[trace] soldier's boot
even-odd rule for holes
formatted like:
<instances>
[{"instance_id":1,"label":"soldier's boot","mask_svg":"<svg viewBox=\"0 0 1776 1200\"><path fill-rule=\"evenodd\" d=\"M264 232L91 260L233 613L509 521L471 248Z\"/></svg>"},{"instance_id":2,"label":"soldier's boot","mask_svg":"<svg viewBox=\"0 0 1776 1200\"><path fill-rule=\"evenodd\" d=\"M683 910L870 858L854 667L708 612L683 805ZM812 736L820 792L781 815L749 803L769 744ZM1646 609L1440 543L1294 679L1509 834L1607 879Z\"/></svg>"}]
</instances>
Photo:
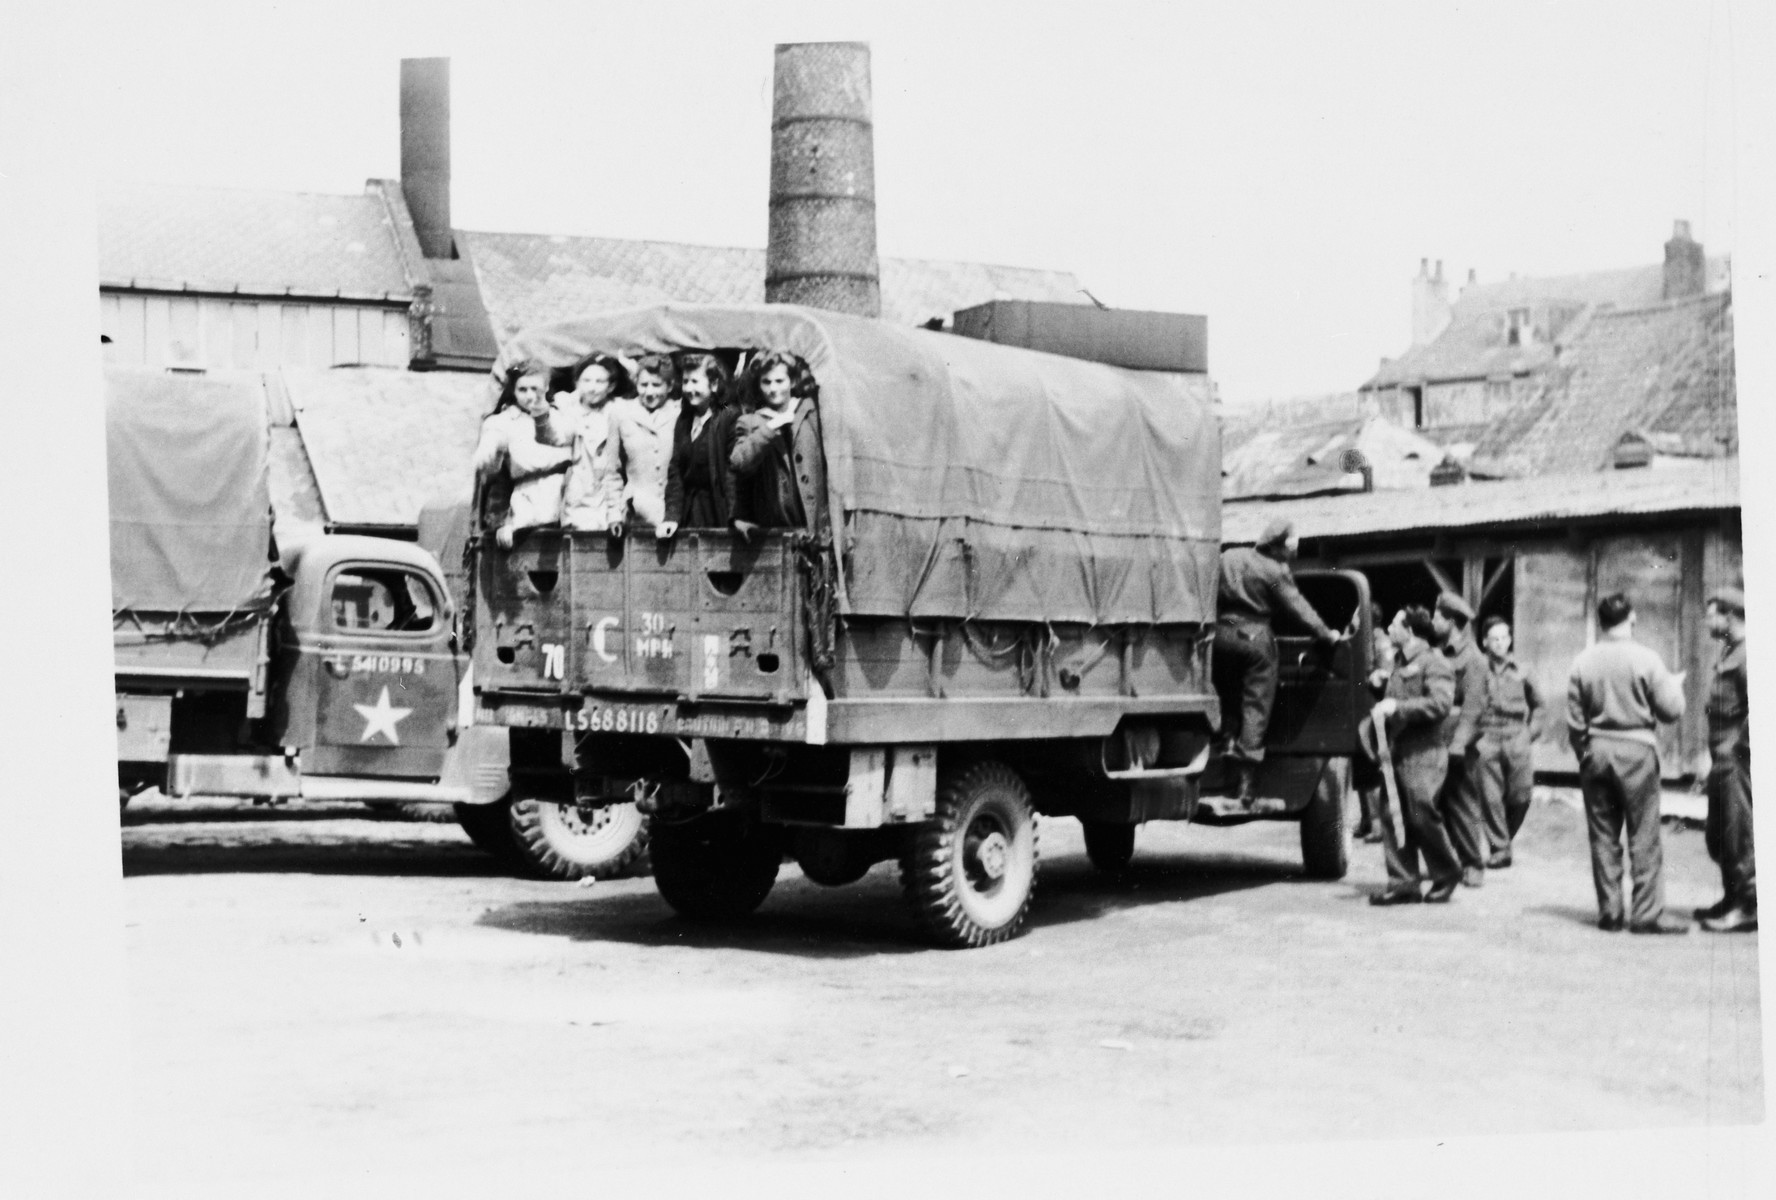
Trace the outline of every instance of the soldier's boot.
<instances>
[{"instance_id":1,"label":"soldier's boot","mask_svg":"<svg viewBox=\"0 0 1776 1200\"><path fill-rule=\"evenodd\" d=\"M1258 764L1242 760L1236 766L1237 780L1237 790L1235 799L1242 808L1251 808L1255 799L1255 784Z\"/></svg>"},{"instance_id":2,"label":"soldier's boot","mask_svg":"<svg viewBox=\"0 0 1776 1200\"><path fill-rule=\"evenodd\" d=\"M1271 814L1285 811L1286 806L1279 798L1259 796L1256 791L1256 779L1259 768L1257 763L1241 762L1238 767L1238 789L1235 800L1244 812L1254 814Z\"/></svg>"}]
</instances>

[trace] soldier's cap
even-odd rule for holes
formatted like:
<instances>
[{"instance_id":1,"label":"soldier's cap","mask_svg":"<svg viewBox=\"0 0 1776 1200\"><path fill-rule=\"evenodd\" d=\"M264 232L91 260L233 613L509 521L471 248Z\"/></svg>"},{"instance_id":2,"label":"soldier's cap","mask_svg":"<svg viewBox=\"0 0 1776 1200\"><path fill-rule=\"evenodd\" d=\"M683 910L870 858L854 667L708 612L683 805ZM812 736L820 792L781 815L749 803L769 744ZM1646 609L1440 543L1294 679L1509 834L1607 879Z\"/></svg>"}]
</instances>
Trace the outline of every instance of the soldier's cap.
<instances>
[{"instance_id":1,"label":"soldier's cap","mask_svg":"<svg viewBox=\"0 0 1776 1200\"><path fill-rule=\"evenodd\" d=\"M1460 596L1447 590L1438 595L1435 604L1436 610L1449 617L1460 617L1463 621L1471 623L1475 615L1473 610Z\"/></svg>"},{"instance_id":2,"label":"soldier's cap","mask_svg":"<svg viewBox=\"0 0 1776 1200\"><path fill-rule=\"evenodd\" d=\"M1273 546L1283 543L1294 531L1294 523L1291 519L1278 517L1271 520L1264 528L1256 544L1260 547Z\"/></svg>"},{"instance_id":3,"label":"soldier's cap","mask_svg":"<svg viewBox=\"0 0 1776 1200\"><path fill-rule=\"evenodd\" d=\"M1733 587L1723 587L1715 590L1708 598L1707 602L1726 612L1742 617L1745 615L1745 603L1743 590Z\"/></svg>"}]
</instances>

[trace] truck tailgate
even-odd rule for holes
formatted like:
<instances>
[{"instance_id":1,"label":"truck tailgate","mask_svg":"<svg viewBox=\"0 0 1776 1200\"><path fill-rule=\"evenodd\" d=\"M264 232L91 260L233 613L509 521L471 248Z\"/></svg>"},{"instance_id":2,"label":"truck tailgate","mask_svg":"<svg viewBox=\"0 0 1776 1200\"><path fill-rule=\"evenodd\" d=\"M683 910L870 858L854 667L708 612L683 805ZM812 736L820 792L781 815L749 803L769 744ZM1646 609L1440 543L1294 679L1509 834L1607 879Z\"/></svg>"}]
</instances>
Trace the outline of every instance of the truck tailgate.
<instances>
[{"instance_id":1,"label":"truck tailgate","mask_svg":"<svg viewBox=\"0 0 1776 1200\"><path fill-rule=\"evenodd\" d=\"M179 625L170 618L160 621L140 616L124 618L124 624L114 624L114 668L118 686L165 688L192 686L249 689L258 671L261 647L259 619L234 623L217 636L175 635Z\"/></svg>"},{"instance_id":2,"label":"truck tailgate","mask_svg":"<svg viewBox=\"0 0 1776 1200\"><path fill-rule=\"evenodd\" d=\"M482 553L477 604L476 677L483 692L554 692L650 695L694 702L701 699L746 699L785 704L806 696L800 653L800 590L796 551L788 534L766 534L750 545L725 531L685 531L668 543L644 533L619 540L602 533L533 532L508 554L490 546Z\"/></svg>"}]
</instances>

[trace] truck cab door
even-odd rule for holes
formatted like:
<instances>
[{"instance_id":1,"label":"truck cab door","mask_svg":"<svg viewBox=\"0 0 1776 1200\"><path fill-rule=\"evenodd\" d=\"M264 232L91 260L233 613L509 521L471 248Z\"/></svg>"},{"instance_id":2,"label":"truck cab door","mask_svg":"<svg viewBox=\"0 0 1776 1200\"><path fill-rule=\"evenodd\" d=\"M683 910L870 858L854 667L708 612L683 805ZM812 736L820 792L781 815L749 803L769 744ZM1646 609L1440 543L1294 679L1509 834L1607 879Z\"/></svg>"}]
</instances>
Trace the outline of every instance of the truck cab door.
<instances>
[{"instance_id":1,"label":"truck cab door","mask_svg":"<svg viewBox=\"0 0 1776 1200\"><path fill-rule=\"evenodd\" d=\"M435 779L440 775L456 719L458 672L449 605L442 581L412 566L348 561L332 566L317 593L316 611L293 615L295 637L286 666L289 681L286 702L294 730L307 725L302 768L309 774Z\"/></svg>"},{"instance_id":2,"label":"truck cab door","mask_svg":"<svg viewBox=\"0 0 1776 1200\"><path fill-rule=\"evenodd\" d=\"M1266 738L1266 755L1346 757L1357 747L1357 725L1373 703L1366 681L1370 661L1371 629L1368 582L1360 572L1345 570L1303 570L1295 573L1295 581L1304 598L1334 631L1347 631L1350 636L1328 651L1303 634L1285 630L1278 635L1279 673L1277 696Z\"/></svg>"}]
</instances>

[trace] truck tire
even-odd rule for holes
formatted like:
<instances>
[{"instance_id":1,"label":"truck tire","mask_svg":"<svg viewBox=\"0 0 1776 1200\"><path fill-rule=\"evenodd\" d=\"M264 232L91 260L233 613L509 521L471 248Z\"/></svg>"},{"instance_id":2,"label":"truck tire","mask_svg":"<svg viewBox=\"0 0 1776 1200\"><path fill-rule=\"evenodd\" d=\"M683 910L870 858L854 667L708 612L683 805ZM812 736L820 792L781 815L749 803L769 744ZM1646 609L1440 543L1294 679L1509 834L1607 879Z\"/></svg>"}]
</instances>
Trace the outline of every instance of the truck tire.
<instances>
[{"instance_id":1,"label":"truck tire","mask_svg":"<svg viewBox=\"0 0 1776 1200\"><path fill-rule=\"evenodd\" d=\"M1326 761L1313 796L1300 818L1300 841L1306 876L1314 879L1331 880L1343 879L1349 869L1352 847L1351 829L1347 811L1349 784L1349 759L1336 758Z\"/></svg>"},{"instance_id":2,"label":"truck tire","mask_svg":"<svg viewBox=\"0 0 1776 1200\"><path fill-rule=\"evenodd\" d=\"M536 878L569 881L591 876L603 879L615 878L635 864L648 849L648 821L633 802L592 808L531 798L518 798L509 803L509 818L513 849L524 872Z\"/></svg>"},{"instance_id":3,"label":"truck tire","mask_svg":"<svg viewBox=\"0 0 1776 1200\"><path fill-rule=\"evenodd\" d=\"M934 817L917 828L911 850L902 861L902 885L921 929L938 944L953 948L976 948L1008 940L1023 931L1037 879L1036 820L1029 791L1019 775L998 762L980 761L946 777L939 789Z\"/></svg>"},{"instance_id":4,"label":"truck tire","mask_svg":"<svg viewBox=\"0 0 1776 1200\"><path fill-rule=\"evenodd\" d=\"M476 846L509 865L516 865L518 861L516 846L509 810L510 798L506 797L497 801L484 804L454 803L453 808L457 822Z\"/></svg>"},{"instance_id":5,"label":"truck tire","mask_svg":"<svg viewBox=\"0 0 1776 1200\"><path fill-rule=\"evenodd\" d=\"M1135 843L1136 824L1092 820L1081 818L1085 845L1089 860L1096 869L1109 873L1116 873L1127 869L1132 859Z\"/></svg>"},{"instance_id":6,"label":"truck tire","mask_svg":"<svg viewBox=\"0 0 1776 1200\"><path fill-rule=\"evenodd\" d=\"M743 813L719 810L687 821L658 824L652 834L653 873L658 893L676 913L690 921L711 923L738 919L754 912L768 895L774 885L783 855L781 831L749 820Z\"/></svg>"}]
</instances>

